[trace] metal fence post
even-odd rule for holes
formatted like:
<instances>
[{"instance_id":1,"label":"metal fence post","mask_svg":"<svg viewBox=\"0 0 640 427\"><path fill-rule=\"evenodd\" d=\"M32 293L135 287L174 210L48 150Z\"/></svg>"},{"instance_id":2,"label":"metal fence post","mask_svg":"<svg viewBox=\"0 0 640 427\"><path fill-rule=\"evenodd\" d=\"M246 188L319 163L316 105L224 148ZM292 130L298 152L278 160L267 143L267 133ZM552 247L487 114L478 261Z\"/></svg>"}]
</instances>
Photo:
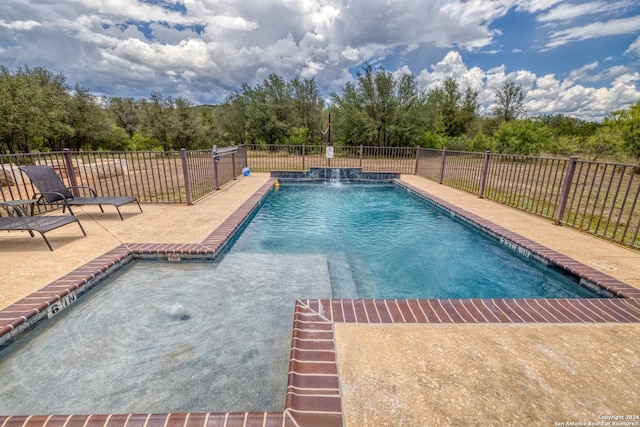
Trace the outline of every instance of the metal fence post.
<instances>
[{"instance_id":1,"label":"metal fence post","mask_svg":"<svg viewBox=\"0 0 640 427\"><path fill-rule=\"evenodd\" d=\"M439 183L442 184L444 180L445 165L446 157L446 149L443 149L442 151L441 166L440 172Z\"/></svg>"},{"instance_id":2,"label":"metal fence post","mask_svg":"<svg viewBox=\"0 0 640 427\"><path fill-rule=\"evenodd\" d=\"M302 144L302 170L305 170L305 144Z\"/></svg>"},{"instance_id":3,"label":"metal fence post","mask_svg":"<svg viewBox=\"0 0 640 427\"><path fill-rule=\"evenodd\" d=\"M563 184L559 201L554 217L554 225L561 225L563 216L564 216L572 182L578 157L576 156L570 156L569 161L565 177Z\"/></svg>"},{"instance_id":4,"label":"metal fence post","mask_svg":"<svg viewBox=\"0 0 640 427\"><path fill-rule=\"evenodd\" d=\"M359 148L359 167L362 168L363 166L363 145L361 144Z\"/></svg>"},{"instance_id":5,"label":"metal fence post","mask_svg":"<svg viewBox=\"0 0 640 427\"><path fill-rule=\"evenodd\" d=\"M65 165L70 186L73 187L77 187L78 185L77 179L73 165L70 149L64 147L63 151L63 155L65 160ZM77 188L72 188L72 190L74 197L79 197L79 192Z\"/></svg>"},{"instance_id":6,"label":"metal fence post","mask_svg":"<svg viewBox=\"0 0 640 427\"><path fill-rule=\"evenodd\" d=\"M483 198L484 197L484 193L486 182L488 172L488 168L490 155L490 151L488 150L487 150L484 155L480 182L479 187L479 198Z\"/></svg>"},{"instance_id":7,"label":"metal fence post","mask_svg":"<svg viewBox=\"0 0 640 427\"><path fill-rule=\"evenodd\" d=\"M418 175L419 165L420 151L421 147L416 147L416 153L415 166L414 175Z\"/></svg>"},{"instance_id":8,"label":"metal fence post","mask_svg":"<svg viewBox=\"0 0 640 427\"><path fill-rule=\"evenodd\" d=\"M219 183L219 174L218 161L216 161L216 157L214 156L212 157L214 168L214 173L215 185L215 189L217 190L220 188Z\"/></svg>"},{"instance_id":9,"label":"metal fence post","mask_svg":"<svg viewBox=\"0 0 640 427\"><path fill-rule=\"evenodd\" d=\"M233 180L236 180L237 176L236 171L235 154L235 152L233 152L231 153L232 161L232 168Z\"/></svg>"},{"instance_id":10,"label":"metal fence post","mask_svg":"<svg viewBox=\"0 0 640 427\"><path fill-rule=\"evenodd\" d=\"M187 156L185 148L181 148L180 153L182 162L182 166L185 184L186 196L187 201L187 205L193 205L193 198L191 185L190 174L187 161Z\"/></svg>"},{"instance_id":11,"label":"metal fence post","mask_svg":"<svg viewBox=\"0 0 640 427\"><path fill-rule=\"evenodd\" d=\"M248 148L246 143L244 144L242 144L244 155L244 162L243 167L248 167Z\"/></svg>"}]
</instances>

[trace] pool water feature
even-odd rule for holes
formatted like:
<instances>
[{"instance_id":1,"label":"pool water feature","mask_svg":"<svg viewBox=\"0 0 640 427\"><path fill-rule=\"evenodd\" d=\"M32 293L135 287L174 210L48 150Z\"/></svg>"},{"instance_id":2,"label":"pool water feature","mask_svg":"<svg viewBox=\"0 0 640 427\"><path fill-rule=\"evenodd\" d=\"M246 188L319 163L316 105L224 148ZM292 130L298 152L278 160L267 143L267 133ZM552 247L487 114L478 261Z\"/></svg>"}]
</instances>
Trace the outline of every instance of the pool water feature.
<instances>
[{"instance_id":1,"label":"pool water feature","mask_svg":"<svg viewBox=\"0 0 640 427\"><path fill-rule=\"evenodd\" d=\"M0 353L0 414L203 412L256 411L284 411L295 298L305 295L321 298L331 297L328 272L317 256L300 254L286 257L264 254L230 254L221 263L134 261L116 276L82 298L82 303L73 305L51 319L48 327L38 329ZM262 265L271 265L268 271L259 272ZM306 279L314 276L313 284Z\"/></svg>"},{"instance_id":2,"label":"pool water feature","mask_svg":"<svg viewBox=\"0 0 640 427\"><path fill-rule=\"evenodd\" d=\"M445 210L392 184L318 183L282 183L269 196L229 250L228 254L276 254L283 259L296 254L316 254L324 258L331 278L333 298L423 298L589 298L597 295L577 284L578 280L539 263L525 258L504 244L467 224L453 219ZM260 271L269 269L266 265Z\"/></svg>"}]
</instances>

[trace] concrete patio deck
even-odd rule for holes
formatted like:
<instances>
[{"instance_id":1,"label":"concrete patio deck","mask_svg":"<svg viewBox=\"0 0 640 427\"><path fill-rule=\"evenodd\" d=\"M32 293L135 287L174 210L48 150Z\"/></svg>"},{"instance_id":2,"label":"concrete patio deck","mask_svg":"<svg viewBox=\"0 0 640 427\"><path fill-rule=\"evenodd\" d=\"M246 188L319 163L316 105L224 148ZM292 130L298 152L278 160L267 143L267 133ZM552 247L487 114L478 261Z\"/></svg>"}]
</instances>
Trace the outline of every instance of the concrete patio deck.
<instances>
[{"instance_id":1,"label":"concrete patio deck","mask_svg":"<svg viewBox=\"0 0 640 427\"><path fill-rule=\"evenodd\" d=\"M502 325L381 325L335 324L335 337L342 396L343 422L347 426L420 425L561 425L553 423L612 421L603 417L622 415L640 416L640 324L529 324ZM0 309L123 243L199 243L268 179L268 174L253 174L235 181L192 205L144 205L142 214L134 207L122 207L125 221L120 221L115 211L105 207L105 215L92 207L76 210L88 236L84 238L76 227L66 227L47 234L55 251L50 252L40 237L30 239L26 233L10 233L0 237L0 266L4 274L0 288ZM554 226L548 221L415 176L402 176L403 180L434 195L634 286L640 289L640 253L585 235L565 227ZM627 421L640 423L640 419L622 420Z\"/></svg>"}]
</instances>

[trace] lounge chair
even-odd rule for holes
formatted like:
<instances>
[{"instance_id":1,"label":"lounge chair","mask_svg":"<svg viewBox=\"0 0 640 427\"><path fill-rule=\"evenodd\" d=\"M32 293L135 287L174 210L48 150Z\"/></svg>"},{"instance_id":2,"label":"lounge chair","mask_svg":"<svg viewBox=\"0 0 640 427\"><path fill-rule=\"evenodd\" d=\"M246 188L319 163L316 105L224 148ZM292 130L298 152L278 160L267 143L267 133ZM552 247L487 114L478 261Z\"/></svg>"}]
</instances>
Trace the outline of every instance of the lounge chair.
<instances>
[{"instance_id":1,"label":"lounge chair","mask_svg":"<svg viewBox=\"0 0 640 427\"><path fill-rule=\"evenodd\" d=\"M25 166L20 168L29 178L38 191L33 197L38 199L37 204L47 204L62 205L63 209L68 208L73 216L70 206L99 205L101 212L104 212L102 205L113 205L116 209L121 220L123 220L119 207L129 203L136 202L141 212L143 211L137 198L131 196L111 197L98 197L96 192L93 188L86 186L77 186L67 187L60 178L50 166L45 165L41 166ZM92 197L75 197L71 190L73 189L82 189L90 193Z\"/></svg>"},{"instance_id":2,"label":"lounge chair","mask_svg":"<svg viewBox=\"0 0 640 427\"><path fill-rule=\"evenodd\" d=\"M23 215L20 211L18 207L10 203L0 202L0 206L12 209L8 211L14 216L0 217L0 230L14 231L19 230L24 231L28 231L31 237L34 237L33 231L40 233L51 252L53 249L45 235L45 233L52 230L74 222L78 224L84 236L86 236L86 233L78 219L70 213L69 215L49 216L33 216Z\"/></svg>"}]
</instances>

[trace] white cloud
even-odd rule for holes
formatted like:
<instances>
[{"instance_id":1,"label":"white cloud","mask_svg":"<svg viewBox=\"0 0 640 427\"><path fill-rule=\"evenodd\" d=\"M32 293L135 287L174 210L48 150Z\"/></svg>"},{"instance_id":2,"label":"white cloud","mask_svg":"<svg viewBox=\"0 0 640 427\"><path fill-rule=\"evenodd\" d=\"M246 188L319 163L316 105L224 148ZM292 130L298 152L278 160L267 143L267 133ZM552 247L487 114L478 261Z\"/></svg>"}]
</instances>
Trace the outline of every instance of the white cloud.
<instances>
[{"instance_id":1,"label":"white cloud","mask_svg":"<svg viewBox=\"0 0 640 427\"><path fill-rule=\"evenodd\" d=\"M593 2L579 4L563 3L543 15L539 15L536 19L542 22L570 20L585 15L600 13L611 9L613 4L600 1L595 1Z\"/></svg>"},{"instance_id":2,"label":"white cloud","mask_svg":"<svg viewBox=\"0 0 640 427\"><path fill-rule=\"evenodd\" d=\"M629 47L625 52L625 54L634 55L640 57L640 37L638 37Z\"/></svg>"},{"instance_id":3,"label":"white cloud","mask_svg":"<svg viewBox=\"0 0 640 427\"><path fill-rule=\"evenodd\" d=\"M548 9L556 4L561 2L563 0L523 0L517 2L517 9L523 11L531 12L533 13L543 11Z\"/></svg>"},{"instance_id":4,"label":"white cloud","mask_svg":"<svg viewBox=\"0 0 640 427\"><path fill-rule=\"evenodd\" d=\"M12 68L23 65L40 66L66 75L69 81L110 96L147 97L153 91L206 103L219 102L243 82L255 85L274 71L287 80L294 76L313 77L324 92L337 91L354 76L349 72L366 61L379 65L392 56L401 69L407 62L417 68L421 84L428 88L442 83L448 75L458 78L462 86L479 89L482 104L492 103L493 91L507 79L514 79L533 92L529 98L532 113L546 108L575 106L580 111L580 94L605 106L607 97L615 96L625 99L637 93L635 79L623 80L633 73L633 66L617 64L621 53L612 56L609 69L590 68L595 61L573 71L562 69L559 63L555 76L538 75L528 70L507 71L513 65L498 63L509 54L520 60L532 53L525 40L515 49L501 39L515 36L515 29L499 25L517 11L519 19L526 15L533 23L536 16L546 24L533 42L544 43L550 30L549 48L593 37L637 32L640 28L640 17L627 17L566 28L566 21L592 14L608 3L612 8L631 7L633 0L620 0L614 3L597 0L568 7L560 0L242 0L164 0L165 7L152 1L110 0L1 0L0 9L0 63ZM488 70L467 65L462 57L471 53L482 58ZM627 58L640 56L640 38L627 48ZM596 90L577 85L594 81L607 86ZM570 91L565 100L557 92Z\"/></svg>"},{"instance_id":5,"label":"white cloud","mask_svg":"<svg viewBox=\"0 0 640 427\"><path fill-rule=\"evenodd\" d=\"M588 73L592 71L599 67L599 63L596 61L589 64L587 64L580 68L575 70L572 70L569 74L568 80L574 81L579 80L586 80L592 78Z\"/></svg>"},{"instance_id":6,"label":"white cloud","mask_svg":"<svg viewBox=\"0 0 640 427\"><path fill-rule=\"evenodd\" d=\"M0 27L11 30L19 30L28 31L36 27L42 25L37 22L32 20L28 20L24 21L20 20L9 22L4 20L0 20Z\"/></svg>"},{"instance_id":7,"label":"white cloud","mask_svg":"<svg viewBox=\"0 0 640 427\"><path fill-rule=\"evenodd\" d=\"M550 40L547 44L547 47L557 47L571 42L606 36L625 34L632 34L640 31L640 15L626 18L615 19L604 22L594 22L586 25L573 27L551 33Z\"/></svg>"}]
</instances>

